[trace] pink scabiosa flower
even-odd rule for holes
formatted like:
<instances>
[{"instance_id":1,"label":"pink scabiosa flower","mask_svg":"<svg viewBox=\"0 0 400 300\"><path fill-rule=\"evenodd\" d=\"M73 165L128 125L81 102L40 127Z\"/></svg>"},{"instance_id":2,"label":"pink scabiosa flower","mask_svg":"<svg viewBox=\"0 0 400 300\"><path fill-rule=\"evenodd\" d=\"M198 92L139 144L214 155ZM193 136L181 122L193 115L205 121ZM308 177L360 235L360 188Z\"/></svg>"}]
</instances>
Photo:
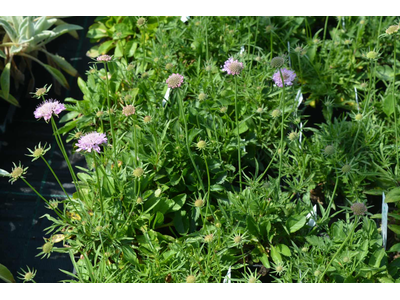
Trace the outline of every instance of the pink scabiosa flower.
<instances>
[{"instance_id":1,"label":"pink scabiosa flower","mask_svg":"<svg viewBox=\"0 0 400 300\"><path fill-rule=\"evenodd\" d=\"M108 55L101 55L97 57L96 60L100 62L107 62L111 61L112 57Z\"/></svg>"},{"instance_id":2,"label":"pink scabiosa flower","mask_svg":"<svg viewBox=\"0 0 400 300\"><path fill-rule=\"evenodd\" d=\"M77 152L84 150L85 151L90 152L93 150L99 153L100 153L100 149L99 145L104 144L102 143L107 143L107 138L105 134L96 132L91 132L81 137L76 145L78 147Z\"/></svg>"},{"instance_id":3,"label":"pink scabiosa flower","mask_svg":"<svg viewBox=\"0 0 400 300\"><path fill-rule=\"evenodd\" d=\"M273 75L273 79L275 83L278 87L283 87L283 84L284 83L285 86L289 86L293 85L293 82L296 77L296 75L294 71L289 70L285 68L279 70ZM282 83L282 80L280 72L282 73L282 75L284 82Z\"/></svg>"},{"instance_id":4,"label":"pink scabiosa flower","mask_svg":"<svg viewBox=\"0 0 400 300\"><path fill-rule=\"evenodd\" d=\"M243 68L243 63L242 63L237 60L234 60L231 56L225 63L223 69L222 67L222 71L226 71L229 75L239 75Z\"/></svg>"},{"instance_id":5,"label":"pink scabiosa flower","mask_svg":"<svg viewBox=\"0 0 400 300\"><path fill-rule=\"evenodd\" d=\"M44 118L44 119L47 123L51 118L53 114L57 116L60 113L66 109L64 105L58 101L56 100L50 99L45 101L37 107L35 111L34 110L34 115L36 119Z\"/></svg>"},{"instance_id":6,"label":"pink scabiosa flower","mask_svg":"<svg viewBox=\"0 0 400 300\"><path fill-rule=\"evenodd\" d=\"M169 88L175 88L180 87L183 82L184 78L183 76L177 73L178 74L173 74L166 80L166 84L167 82Z\"/></svg>"}]
</instances>

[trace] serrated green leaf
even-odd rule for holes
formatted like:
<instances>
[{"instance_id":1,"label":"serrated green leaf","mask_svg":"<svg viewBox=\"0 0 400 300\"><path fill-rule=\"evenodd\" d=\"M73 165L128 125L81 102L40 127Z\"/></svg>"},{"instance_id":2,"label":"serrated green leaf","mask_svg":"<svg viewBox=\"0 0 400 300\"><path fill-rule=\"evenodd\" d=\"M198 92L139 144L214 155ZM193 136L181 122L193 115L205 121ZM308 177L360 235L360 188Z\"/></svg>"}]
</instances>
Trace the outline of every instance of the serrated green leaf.
<instances>
[{"instance_id":1,"label":"serrated green leaf","mask_svg":"<svg viewBox=\"0 0 400 300\"><path fill-rule=\"evenodd\" d=\"M283 244L278 244L276 247L277 251L281 254L289 257L290 255L291 257L291 252L288 246L287 246Z\"/></svg>"},{"instance_id":2,"label":"serrated green leaf","mask_svg":"<svg viewBox=\"0 0 400 300\"><path fill-rule=\"evenodd\" d=\"M400 235L400 226L398 225L388 224L388 228L394 232L395 233Z\"/></svg>"},{"instance_id":3,"label":"serrated green leaf","mask_svg":"<svg viewBox=\"0 0 400 300\"><path fill-rule=\"evenodd\" d=\"M400 252L400 243L396 243L398 244L393 245L387 252Z\"/></svg>"},{"instance_id":4,"label":"serrated green leaf","mask_svg":"<svg viewBox=\"0 0 400 300\"><path fill-rule=\"evenodd\" d=\"M15 283L15 280L12 274L4 265L0 264L0 279L8 283Z\"/></svg>"},{"instance_id":5,"label":"serrated green leaf","mask_svg":"<svg viewBox=\"0 0 400 300\"><path fill-rule=\"evenodd\" d=\"M383 99L382 109L385 113L388 117L389 116L394 113L394 108L395 96L394 98L392 94L388 95Z\"/></svg>"},{"instance_id":6,"label":"serrated green leaf","mask_svg":"<svg viewBox=\"0 0 400 300\"><path fill-rule=\"evenodd\" d=\"M72 76L77 77L78 75L78 71L68 62L62 57L57 55L52 54L46 51L44 52L53 59L56 64L66 72Z\"/></svg>"},{"instance_id":7,"label":"serrated green leaf","mask_svg":"<svg viewBox=\"0 0 400 300\"><path fill-rule=\"evenodd\" d=\"M306 217L302 216L293 216L289 217L286 223L288 228L289 228L290 233L296 232L297 231L301 229L306 223Z\"/></svg>"},{"instance_id":8,"label":"serrated green leaf","mask_svg":"<svg viewBox=\"0 0 400 300\"><path fill-rule=\"evenodd\" d=\"M3 177L9 177L10 173L5 170L1 169L0 170L0 176Z\"/></svg>"},{"instance_id":9,"label":"serrated green leaf","mask_svg":"<svg viewBox=\"0 0 400 300\"><path fill-rule=\"evenodd\" d=\"M2 94L3 97L8 99L9 94L10 80L10 74L11 62L8 62L4 68L0 78L0 82L1 86Z\"/></svg>"},{"instance_id":10,"label":"serrated green leaf","mask_svg":"<svg viewBox=\"0 0 400 300\"><path fill-rule=\"evenodd\" d=\"M4 97L3 95L3 91L0 90L0 97L7 101L13 105L18 106L16 107L20 107L20 106L17 100L10 94L9 93L8 98Z\"/></svg>"},{"instance_id":11,"label":"serrated green leaf","mask_svg":"<svg viewBox=\"0 0 400 300\"><path fill-rule=\"evenodd\" d=\"M270 250L271 257L275 264L279 264L283 262L282 259L281 255L280 254L276 248L275 247L271 245L271 252Z\"/></svg>"},{"instance_id":12,"label":"serrated green leaf","mask_svg":"<svg viewBox=\"0 0 400 300\"><path fill-rule=\"evenodd\" d=\"M385 203L390 203L400 201L400 186L389 191L385 196Z\"/></svg>"}]
</instances>

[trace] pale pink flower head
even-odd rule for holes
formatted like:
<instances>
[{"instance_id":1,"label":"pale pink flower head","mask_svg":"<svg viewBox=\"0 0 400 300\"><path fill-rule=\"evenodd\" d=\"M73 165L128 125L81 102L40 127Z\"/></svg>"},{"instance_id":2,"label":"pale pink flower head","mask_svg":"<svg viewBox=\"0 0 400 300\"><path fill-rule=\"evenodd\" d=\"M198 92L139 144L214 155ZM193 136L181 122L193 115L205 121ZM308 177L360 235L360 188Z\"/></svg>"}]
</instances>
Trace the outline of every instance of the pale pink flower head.
<instances>
[{"instance_id":1,"label":"pale pink flower head","mask_svg":"<svg viewBox=\"0 0 400 300\"><path fill-rule=\"evenodd\" d=\"M174 88L180 87L182 85L184 78L183 76L177 73L178 74L172 74L166 81L166 82L168 85L168 87L173 89Z\"/></svg>"},{"instance_id":2,"label":"pale pink flower head","mask_svg":"<svg viewBox=\"0 0 400 300\"><path fill-rule=\"evenodd\" d=\"M106 134L102 133L95 132L91 132L91 133L86 134L81 137L76 144L77 148L78 146L77 152L84 150L85 151L90 152L93 150L99 153L100 153L100 149L99 145L104 144L102 143L107 143L107 139Z\"/></svg>"},{"instance_id":3,"label":"pale pink flower head","mask_svg":"<svg viewBox=\"0 0 400 300\"><path fill-rule=\"evenodd\" d=\"M273 79L275 83L278 87L283 87L283 84L284 83L285 86L289 86L293 85L293 82L296 77L296 75L294 71L289 70L285 68L279 70L273 75ZM280 72L282 73L282 77L281 76ZM283 76L283 83L282 82L282 78Z\"/></svg>"},{"instance_id":4,"label":"pale pink flower head","mask_svg":"<svg viewBox=\"0 0 400 300\"><path fill-rule=\"evenodd\" d=\"M106 55L101 55L96 58L97 61L102 62L107 62L111 61L112 57L108 55L104 54Z\"/></svg>"},{"instance_id":5,"label":"pale pink flower head","mask_svg":"<svg viewBox=\"0 0 400 300\"><path fill-rule=\"evenodd\" d=\"M127 106L123 107L122 113L126 116L129 116L135 114L135 110L136 111L134 106L130 105L125 105Z\"/></svg>"},{"instance_id":6,"label":"pale pink flower head","mask_svg":"<svg viewBox=\"0 0 400 300\"><path fill-rule=\"evenodd\" d=\"M239 75L243 68L243 63L242 63L237 60L234 60L231 56L225 63L223 69L222 67L222 71L226 71L229 75Z\"/></svg>"},{"instance_id":7,"label":"pale pink flower head","mask_svg":"<svg viewBox=\"0 0 400 300\"><path fill-rule=\"evenodd\" d=\"M47 123L51 118L53 114L57 116L60 113L66 109L64 105L58 101L57 100L49 99L50 100L45 100L43 103L38 106L34 112L34 115L36 119L44 118L44 119Z\"/></svg>"}]
</instances>

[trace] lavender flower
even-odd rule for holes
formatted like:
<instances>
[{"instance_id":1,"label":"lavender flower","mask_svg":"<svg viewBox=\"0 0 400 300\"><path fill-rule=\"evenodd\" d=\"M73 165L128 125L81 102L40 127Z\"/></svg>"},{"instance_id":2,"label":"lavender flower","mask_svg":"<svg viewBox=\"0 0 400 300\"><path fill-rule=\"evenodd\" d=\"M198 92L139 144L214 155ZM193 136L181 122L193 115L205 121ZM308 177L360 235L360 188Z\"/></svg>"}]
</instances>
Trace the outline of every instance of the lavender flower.
<instances>
[{"instance_id":1,"label":"lavender flower","mask_svg":"<svg viewBox=\"0 0 400 300\"><path fill-rule=\"evenodd\" d=\"M294 71L289 70L285 68L279 70L273 75L273 79L275 83L278 87L283 87L282 79L281 76L280 71L281 71L285 86L290 86L292 85L294 80L296 77L296 75Z\"/></svg>"},{"instance_id":2,"label":"lavender flower","mask_svg":"<svg viewBox=\"0 0 400 300\"><path fill-rule=\"evenodd\" d=\"M50 99L45 101L40 105L38 106L34 112L34 115L36 119L44 118L46 122L51 119L51 118L53 114L57 116L60 113L66 109L65 106L58 101L56 100Z\"/></svg>"},{"instance_id":3,"label":"lavender flower","mask_svg":"<svg viewBox=\"0 0 400 300\"><path fill-rule=\"evenodd\" d=\"M96 132L91 132L81 137L76 145L78 147L77 152L84 150L85 151L90 152L93 150L99 153L100 153L100 149L99 145L105 143L107 143L107 138L105 134Z\"/></svg>"},{"instance_id":4,"label":"lavender flower","mask_svg":"<svg viewBox=\"0 0 400 300\"><path fill-rule=\"evenodd\" d=\"M108 55L100 55L102 56L98 56L96 59L97 61L102 62L107 62L111 61L112 57Z\"/></svg>"},{"instance_id":5,"label":"lavender flower","mask_svg":"<svg viewBox=\"0 0 400 300\"><path fill-rule=\"evenodd\" d=\"M184 78L183 76L177 73L178 74L173 74L166 80L166 84L167 82L169 88L175 88L180 87L183 82Z\"/></svg>"},{"instance_id":6,"label":"lavender flower","mask_svg":"<svg viewBox=\"0 0 400 300\"><path fill-rule=\"evenodd\" d=\"M239 75L243 68L243 63L242 63L237 60L234 60L231 56L225 63L223 69L222 67L222 71L226 71L229 75Z\"/></svg>"}]
</instances>

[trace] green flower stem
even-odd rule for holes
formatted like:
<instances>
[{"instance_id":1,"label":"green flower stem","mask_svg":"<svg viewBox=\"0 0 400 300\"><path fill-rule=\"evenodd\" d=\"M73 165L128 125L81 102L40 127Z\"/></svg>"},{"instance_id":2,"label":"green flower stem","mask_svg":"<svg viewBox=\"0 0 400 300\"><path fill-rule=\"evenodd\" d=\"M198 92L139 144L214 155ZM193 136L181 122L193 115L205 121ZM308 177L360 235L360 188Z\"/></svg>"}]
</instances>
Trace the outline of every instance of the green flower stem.
<instances>
[{"instance_id":1,"label":"green flower stem","mask_svg":"<svg viewBox=\"0 0 400 300\"><path fill-rule=\"evenodd\" d=\"M208 184L207 191L206 208L206 212L205 216L209 215L208 214L210 202L209 200L210 198L210 185L211 187L210 180L210 176L209 169L205 154L204 155L204 150L202 150L202 153L206 168L207 174ZM203 222L203 227L205 224L203 220ZM206 218L205 219L206 221Z\"/></svg>"},{"instance_id":2,"label":"green flower stem","mask_svg":"<svg viewBox=\"0 0 400 300\"><path fill-rule=\"evenodd\" d=\"M52 116L51 121L53 130L55 138L60 150L63 155L68 167L74 183L77 188L78 194L79 194L81 199L83 199L83 194L81 193L81 189L78 181L76 176L74 172L71 164L63 144L61 136L59 135L57 127L53 118Z\"/></svg>"},{"instance_id":3,"label":"green flower stem","mask_svg":"<svg viewBox=\"0 0 400 300\"><path fill-rule=\"evenodd\" d=\"M25 178L21 177L20 177L25 183L26 184L41 198L44 202L50 206L50 205L47 199L46 199L31 185L29 183ZM59 217L63 220L64 220L64 216L60 213L62 212L57 208L55 209L54 210Z\"/></svg>"},{"instance_id":4,"label":"green flower stem","mask_svg":"<svg viewBox=\"0 0 400 300\"><path fill-rule=\"evenodd\" d=\"M399 166L399 154L398 141L397 122L397 111L396 113L397 107L397 102L395 97L396 95L395 90L395 86L396 78L395 80L396 70L396 35L393 35L394 59L393 71L394 71L392 87L392 88L393 107L395 126L395 138L396 166L395 172L397 175L397 170Z\"/></svg>"},{"instance_id":5,"label":"green flower stem","mask_svg":"<svg viewBox=\"0 0 400 300\"><path fill-rule=\"evenodd\" d=\"M353 226L350 232L350 234L348 234L346 239L345 239L340 247L336 252L333 257L328 264L319 279L318 282L319 283L321 282L325 274L337 256L346 244L352 237L356 227L357 227L359 218L357 215Z\"/></svg>"},{"instance_id":6,"label":"green flower stem","mask_svg":"<svg viewBox=\"0 0 400 300\"><path fill-rule=\"evenodd\" d=\"M95 170L97 179L97 183L100 197L101 212L103 216L104 213L103 199L102 192L102 188L100 182L100 178L98 170L98 164L97 160L96 153L97 152L93 151L93 157L95 165Z\"/></svg>"},{"instance_id":7,"label":"green flower stem","mask_svg":"<svg viewBox=\"0 0 400 300\"><path fill-rule=\"evenodd\" d=\"M178 93L177 95L179 107L180 117L183 121L184 125L185 135L186 146L188 153L189 156L194 168L200 184L202 189L204 192L205 193L206 191L197 166L194 161L190 148L188 136L187 124L186 119L184 112L183 102L182 98Z\"/></svg>"},{"instance_id":8,"label":"green flower stem","mask_svg":"<svg viewBox=\"0 0 400 300\"><path fill-rule=\"evenodd\" d=\"M55 178L61 188L69 200L71 200L70 196L68 194L65 190L63 186L59 180L57 176L52 168L45 158L42 155L41 157L42 159L45 163Z\"/></svg>"},{"instance_id":9,"label":"green flower stem","mask_svg":"<svg viewBox=\"0 0 400 300\"><path fill-rule=\"evenodd\" d=\"M237 135L238 153L238 158L239 176L240 192L242 192L242 184L241 157L240 137L240 132L239 128L238 115L237 96L237 78L235 75L234 79L235 77L235 119L237 130Z\"/></svg>"},{"instance_id":10,"label":"green flower stem","mask_svg":"<svg viewBox=\"0 0 400 300\"><path fill-rule=\"evenodd\" d=\"M284 79L280 68L279 71L281 78L283 87L282 88L280 101L281 117L282 117L281 122L281 134L280 145L279 164L279 171L277 184L278 192L280 188L281 174L282 165L283 147L284 127L284 102L283 102L285 95L285 86Z\"/></svg>"},{"instance_id":11,"label":"green flower stem","mask_svg":"<svg viewBox=\"0 0 400 300\"><path fill-rule=\"evenodd\" d=\"M115 138L114 125L113 121L113 117L111 113L111 107L109 95L109 90L108 71L108 63L104 63L105 73L106 71L106 76L107 96L108 114L109 114L111 130L113 142L114 161L117 157L116 149L117 147L117 141Z\"/></svg>"}]
</instances>

